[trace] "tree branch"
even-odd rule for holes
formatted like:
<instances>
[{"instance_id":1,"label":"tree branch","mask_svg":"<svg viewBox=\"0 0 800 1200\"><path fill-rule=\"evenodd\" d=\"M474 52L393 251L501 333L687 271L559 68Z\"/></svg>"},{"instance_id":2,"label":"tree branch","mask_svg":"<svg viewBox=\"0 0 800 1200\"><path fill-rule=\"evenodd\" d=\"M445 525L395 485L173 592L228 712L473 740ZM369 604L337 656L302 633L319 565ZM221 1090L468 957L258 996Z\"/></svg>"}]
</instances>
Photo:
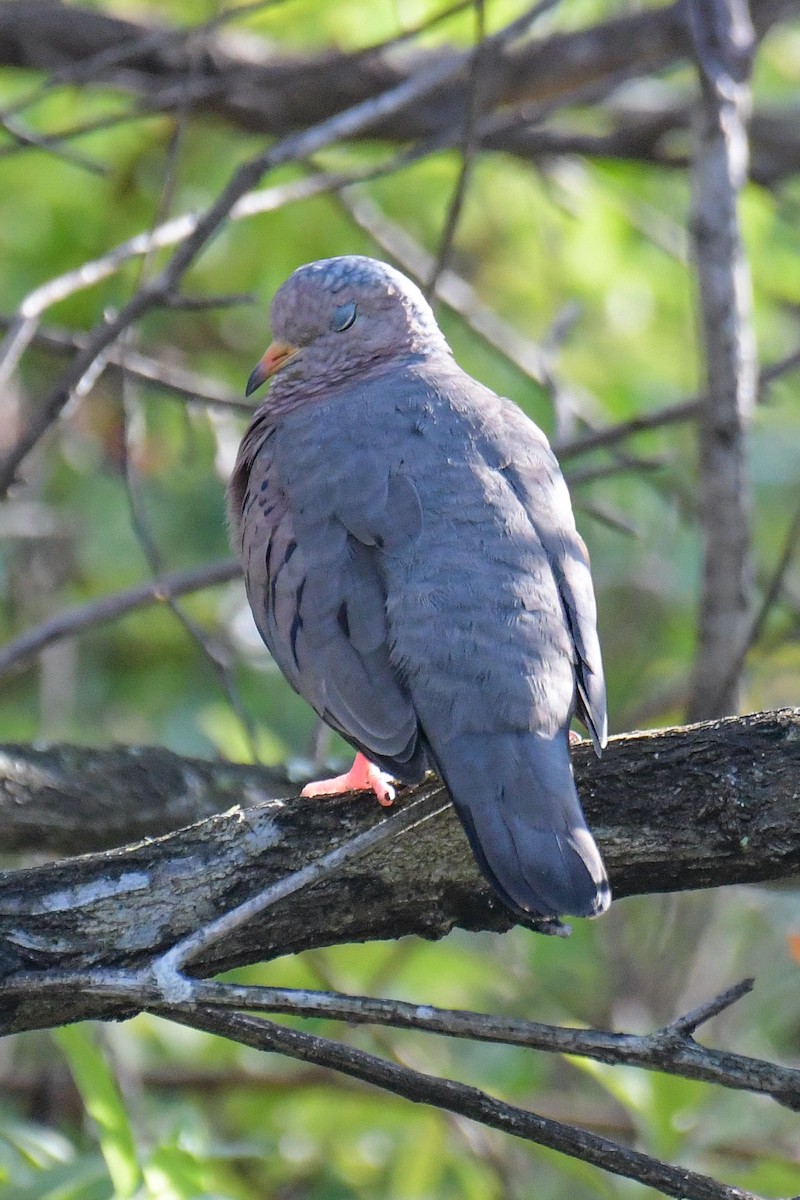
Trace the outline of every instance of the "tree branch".
<instances>
[{"instance_id":1,"label":"tree branch","mask_svg":"<svg viewBox=\"0 0 800 1200\"><path fill-rule=\"evenodd\" d=\"M800 1070L736 1054L717 1051L698 1044L692 1036L698 1027L752 991L753 980L745 980L672 1023L645 1036L547 1025L526 1020L373 997L191 980L191 998L185 1003L219 1009L254 1010L427 1032L463 1039L528 1048L553 1053L585 1057L611 1065L624 1064L765 1095L793 1110L800 1110ZM146 1006L158 1005L160 998L155 989L150 992L138 982L139 1002ZM75 986L80 986L80 976L75 976Z\"/></svg>"},{"instance_id":2,"label":"tree branch","mask_svg":"<svg viewBox=\"0 0 800 1200\"><path fill-rule=\"evenodd\" d=\"M589 431L561 443L556 443L555 448L560 460L576 457L600 448L613 447L637 434L692 420L700 415L708 399L707 394L682 401L642 414L608 427ZM761 368L758 378L758 398L761 402L769 385L775 380L800 368L800 349L796 349L782 359Z\"/></svg>"},{"instance_id":3,"label":"tree branch","mask_svg":"<svg viewBox=\"0 0 800 1200\"><path fill-rule=\"evenodd\" d=\"M266 1020L237 1013L222 1014L208 1009L193 1009L190 1014L168 1006L161 1009L161 1015L258 1049L279 1053L341 1072L417 1103L430 1104L602 1168L660 1190L663 1194L683 1200L758 1200L753 1193L719 1183L688 1169L675 1167L599 1136L503 1102L476 1088L447 1079L432 1076L329 1039L290 1029Z\"/></svg>"},{"instance_id":4,"label":"tree branch","mask_svg":"<svg viewBox=\"0 0 800 1200\"><path fill-rule=\"evenodd\" d=\"M51 71L54 85L74 79L74 68L81 70L81 82L109 84L169 107L190 87L205 111L249 132L278 137L319 122L424 71L441 58L442 50L414 50L398 64L394 42L353 52L327 51L314 57L283 54L254 63L252 53L238 56L227 41L206 40L199 86L195 29L149 28L98 10L40 0L20 0L0 6L0 65ZM517 103L549 103L591 83L613 85L620 71L634 68L639 75L664 69L690 56L691 46L681 2L624 16L591 27L499 48L492 60L492 88L482 95L482 110ZM357 135L403 140L427 138L464 123L469 104L469 72L465 72L401 112L386 113ZM754 21L760 35L796 7L796 0L753 0Z\"/></svg>"},{"instance_id":5,"label":"tree branch","mask_svg":"<svg viewBox=\"0 0 800 1200\"><path fill-rule=\"evenodd\" d=\"M197 404L203 407L238 412L245 416L252 415L253 406L241 398L240 394L218 382L175 363L163 361L127 347L115 346L106 355L107 370L120 376L133 378L141 385L154 387L177 396L189 404ZM89 335L59 327L49 326L36 330L31 339L32 344L53 355L71 357L76 351L84 349ZM0 314L0 330L7 332L18 325L18 319Z\"/></svg>"},{"instance_id":6,"label":"tree branch","mask_svg":"<svg viewBox=\"0 0 800 1200\"><path fill-rule=\"evenodd\" d=\"M242 574L238 560L227 559L197 568L160 575L152 579L71 609L62 610L53 617L28 630L0 649L0 676L19 668L50 645L107 622L116 620L142 607L167 602L172 599L232 580Z\"/></svg>"},{"instance_id":7,"label":"tree branch","mask_svg":"<svg viewBox=\"0 0 800 1200\"><path fill-rule=\"evenodd\" d=\"M748 152L745 124L751 104L748 85L754 47L754 36L745 0L691 0L688 9L701 85L698 107L691 225L698 274L708 393L701 411L698 492L699 518L705 541L701 610L689 713L692 720L707 719L738 710L740 672L736 669L749 628L751 583L750 538L750 489L746 459L747 432L756 396L757 369L752 314L752 288L739 224L738 197L746 179Z\"/></svg>"},{"instance_id":8,"label":"tree branch","mask_svg":"<svg viewBox=\"0 0 800 1200\"><path fill-rule=\"evenodd\" d=\"M246 56L215 34L218 20L190 30L139 25L102 12L40 0L17 0L0 6L0 65L51 70L51 82L33 93L33 101L49 88L74 82L110 84L139 97L138 108L124 119L177 107L187 95L200 111L252 133L279 137L340 111L428 68L442 51L409 50L398 60L397 40L354 52L327 52L315 57L284 54L254 62L251 43ZM575 93L593 87L598 100L617 85L621 72L643 75L675 65L691 52L682 6L678 3L502 50L492 58L492 86L482 97L481 111L506 109L502 127L478 141L483 147L535 158L571 153L636 159L671 166L687 165L662 142L688 121L687 105L681 101L663 110L610 116L614 131L595 135L532 126L508 107L544 103L553 108L574 102ZM355 135L402 141L436 138L464 123L471 89L467 73L399 114L388 114L377 127ZM796 114L764 112L754 121L754 179L772 186L800 166ZM759 35L797 9L797 0L753 0L753 18ZM73 129L50 135L34 135L42 148L51 149L82 131ZM198 35L205 39L198 67ZM6 118L21 108L18 103L6 110ZM415 30L400 39L408 43Z\"/></svg>"},{"instance_id":9,"label":"tree branch","mask_svg":"<svg viewBox=\"0 0 800 1200\"><path fill-rule=\"evenodd\" d=\"M148 107L172 108L188 90L204 111L251 133L281 137L313 125L430 70L442 58L443 50L415 50L399 65L392 45L351 52L328 51L312 56L264 53L261 63L234 53L224 41L207 40L199 80L195 32L148 28L101 11L44 0L21 0L0 6L0 65L55 71L54 84L63 70L82 65L82 82L109 85L148 98ZM680 3L660 9L623 16L591 28L495 49L490 66L492 85L481 94L482 110L512 103L548 101L591 83L614 82L619 71L634 65L640 73L661 69L685 58L691 49ZM352 131L354 135L407 141L433 137L465 122L471 89L467 68L400 112L378 113L368 127ZM776 5L761 3L771 18Z\"/></svg>"},{"instance_id":10,"label":"tree branch","mask_svg":"<svg viewBox=\"0 0 800 1200\"><path fill-rule=\"evenodd\" d=\"M512 921L479 875L459 823L450 809L422 823L410 837L391 838L391 822L413 803L440 807L444 792L429 783L401 800L389 817L359 796L320 802L294 798L238 808L157 840L7 874L0 881L0 966L6 975L24 969L44 981L52 971L84 971L111 964L133 972L203 924L374 826L388 822L387 840L367 857L270 908L270 921L253 921L212 948L196 966L201 975L316 946L413 934L436 939L453 928L506 930ZM578 785L610 873L615 896L781 878L800 869L800 839L796 819L796 796L800 788L800 710L784 710L686 728L614 738L601 763L586 745L574 754ZM259 769L185 762L161 751L26 750L10 746L1 762L10 834L17 846L38 841L22 818L28 805L56 845L58 826L75 810L67 841L77 845L99 811L116 812L116 827L106 815L107 832L117 837L129 822L140 837L139 812L164 806L184 821L214 804L251 803L274 795L274 780ZM49 997L34 988L5 1013L8 1030L119 1013L120 1001L90 1001L68 988ZM81 801L83 782L94 782Z\"/></svg>"}]
</instances>

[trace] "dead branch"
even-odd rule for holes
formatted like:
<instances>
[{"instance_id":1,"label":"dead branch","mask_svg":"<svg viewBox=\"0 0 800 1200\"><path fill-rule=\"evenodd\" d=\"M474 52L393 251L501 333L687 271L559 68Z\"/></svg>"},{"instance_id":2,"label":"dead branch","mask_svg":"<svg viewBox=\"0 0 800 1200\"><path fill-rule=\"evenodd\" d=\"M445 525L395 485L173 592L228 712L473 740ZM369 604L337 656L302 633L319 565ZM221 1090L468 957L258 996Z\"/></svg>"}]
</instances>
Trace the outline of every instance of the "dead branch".
<instances>
[{"instance_id":1,"label":"dead branch","mask_svg":"<svg viewBox=\"0 0 800 1200\"><path fill-rule=\"evenodd\" d=\"M605 428L601 428L580 434L555 446L558 456L562 460L579 456L596 449L613 447L637 434L692 420L699 416L708 398L704 395L674 403ZM761 368L758 377L758 398L761 402L765 397L770 384L777 379L800 368L800 350L795 350L784 358Z\"/></svg>"}]
</instances>

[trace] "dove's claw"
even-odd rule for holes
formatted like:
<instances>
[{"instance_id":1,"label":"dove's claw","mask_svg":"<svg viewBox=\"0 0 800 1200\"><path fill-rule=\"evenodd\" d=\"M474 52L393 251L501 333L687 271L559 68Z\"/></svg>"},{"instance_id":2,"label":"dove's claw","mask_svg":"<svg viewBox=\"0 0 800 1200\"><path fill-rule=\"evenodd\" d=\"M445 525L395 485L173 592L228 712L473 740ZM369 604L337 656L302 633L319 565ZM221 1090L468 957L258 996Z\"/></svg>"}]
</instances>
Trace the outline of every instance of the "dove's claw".
<instances>
[{"instance_id":1,"label":"dove's claw","mask_svg":"<svg viewBox=\"0 0 800 1200\"><path fill-rule=\"evenodd\" d=\"M302 789L301 796L314 797L326 795L336 795L351 791L372 791L382 806L391 806L395 798L395 788L389 781L390 777L359 752L356 756L353 764L349 771L333 778L309 783Z\"/></svg>"}]
</instances>

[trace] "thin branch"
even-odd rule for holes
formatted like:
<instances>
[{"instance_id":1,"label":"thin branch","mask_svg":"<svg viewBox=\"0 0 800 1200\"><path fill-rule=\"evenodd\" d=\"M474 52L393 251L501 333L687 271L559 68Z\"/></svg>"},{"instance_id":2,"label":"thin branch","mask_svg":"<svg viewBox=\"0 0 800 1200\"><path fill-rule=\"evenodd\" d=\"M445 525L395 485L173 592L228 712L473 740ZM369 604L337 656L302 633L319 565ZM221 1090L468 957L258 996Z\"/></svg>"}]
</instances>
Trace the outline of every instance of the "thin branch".
<instances>
[{"instance_id":1,"label":"thin branch","mask_svg":"<svg viewBox=\"0 0 800 1200\"><path fill-rule=\"evenodd\" d=\"M640 525L630 519L628 515L615 508L595 502L587 503L581 496L577 496L572 499L575 510L584 513L598 523L611 530L624 536L638 538L642 536L642 530Z\"/></svg>"},{"instance_id":2,"label":"thin branch","mask_svg":"<svg viewBox=\"0 0 800 1200\"><path fill-rule=\"evenodd\" d=\"M123 373L121 379L121 390L123 429L121 469L134 534L154 576L163 570L162 559L147 514L140 479L131 455L135 415L138 411L138 399L131 378ZM239 724L252 761L259 761L258 745L253 723L242 701L229 661L221 647L185 609L174 595L167 597L166 602L173 615L200 651ZM179 154L187 125L188 111L185 103L179 107L168 147L163 186L153 224L156 229L162 225L171 206L177 179ZM139 287L149 276L154 254L152 249L139 261ZM129 328L119 344L123 354L132 335L133 330ZM169 297L170 303L177 297Z\"/></svg>"},{"instance_id":3,"label":"thin branch","mask_svg":"<svg viewBox=\"0 0 800 1200\"><path fill-rule=\"evenodd\" d=\"M693 398L660 408L651 412L638 415L610 426L581 434L554 447L560 460L581 456L599 448L615 446L636 434L686 422L698 416L703 402L703 398Z\"/></svg>"},{"instance_id":4,"label":"thin branch","mask_svg":"<svg viewBox=\"0 0 800 1200\"><path fill-rule=\"evenodd\" d=\"M730 668L729 675L720 681L719 688L722 695L738 679L743 669L749 652L761 637L769 615L781 596L788 572L800 544L800 506L790 524L778 562L766 590L758 610L754 616L742 646Z\"/></svg>"},{"instance_id":5,"label":"thin branch","mask_svg":"<svg viewBox=\"0 0 800 1200\"><path fill-rule=\"evenodd\" d=\"M779 599L790 567L800 545L800 507L798 507L788 530L781 555L766 590L761 604L753 620L743 657L747 654L748 650L760 639L767 620L772 609Z\"/></svg>"},{"instance_id":6,"label":"thin branch","mask_svg":"<svg viewBox=\"0 0 800 1200\"><path fill-rule=\"evenodd\" d=\"M544 1049L581 1055L583 1051L571 1040L585 1032L591 1050L592 1039L616 1042L618 1055L590 1054L602 1060L671 1070L670 1066L638 1061L637 1043L653 1042L653 1056L672 1050L680 1039L690 1047L696 1044L674 1024L645 1038L565 1029L389 1001L209 984L186 979L169 980L164 996L158 963L153 972L97 971L75 976L53 973L11 981L0 988L8 1000L21 988L34 988L43 996L55 989L74 988L125 1003L186 1025L338 1071L414 1101L429 1104L526 1139L661 1190L665 1195L700 1200L759 1200L754 1195L614 1143L604 1137L503 1102L473 1087L429 1075L326 1038L286 1028L269 1021L204 1005L203 995L217 1003L222 992L235 1004L234 995L256 1007L260 996L268 1000L265 1006L288 1012L363 1021L447 1033L473 1040L484 1040L531 1047L542 1039ZM724 1009L749 988L749 980L702 1007L710 1015ZM302 1011L297 1005L269 1003L268 997L310 997L311 1003ZM698 1024L704 1015L697 1011L680 1020L685 1024ZM753 1067L781 1072L769 1064L754 1062ZM752 1062L737 1056L720 1056L744 1063ZM714 1053L697 1047L698 1053L713 1058ZM381 1020L390 1011L396 1020ZM731 1083L723 1074L716 1082Z\"/></svg>"},{"instance_id":7,"label":"thin branch","mask_svg":"<svg viewBox=\"0 0 800 1200\"><path fill-rule=\"evenodd\" d=\"M453 192L433 269L425 284L423 291L428 300L435 294L438 280L448 262L466 194L477 148L476 126L479 109L479 89L482 83L485 58L483 53L485 34L485 0L473 0L475 19L475 47L472 60L461 151L461 164L456 186Z\"/></svg>"},{"instance_id":8,"label":"thin branch","mask_svg":"<svg viewBox=\"0 0 800 1200\"><path fill-rule=\"evenodd\" d=\"M501 1044L592 1059L611 1065L624 1064L768 1096L792 1110L800 1110L800 1070L699 1045L691 1036L698 1026L722 1012L752 990L753 980L745 980L661 1029L644 1036L547 1025L541 1023L462 1010L441 1009L425 1004L336 993L191 980L191 1003L201 1006L277 1013L428 1032L461 1039ZM154 999L141 994L140 1001L148 1006ZM76 973L74 983L79 987L81 976Z\"/></svg>"},{"instance_id":9,"label":"thin branch","mask_svg":"<svg viewBox=\"0 0 800 1200\"><path fill-rule=\"evenodd\" d=\"M237 560L228 559L188 570L169 573L76 607L61 611L52 618L26 631L11 642L0 648L0 677L22 667L49 645L122 617L135 610L154 604L162 604L174 598L227 582L240 576L241 567Z\"/></svg>"},{"instance_id":10,"label":"thin branch","mask_svg":"<svg viewBox=\"0 0 800 1200\"><path fill-rule=\"evenodd\" d=\"M256 296L251 293L233 293L207 296L192 296L181 294L167 298L164 306L177 311L188 312L204 312L210 310L249 306L256 303Z\"/></svg>"},{"instance_id":11,"label":"thin branch","mask_svg":"<svg viewBox=\"0 0 800 1200\"><path fill-rule=\"evenodd\" d=\"M24 298L0 348L0 389L7 385L25 350L37 333L39 319L48 309L65 298L98 284L116 273L133 258L150 255L156 250L183 243L195 233L200 219L198 214L188 213L167 221L118 245L97 259L89 261L40 285ZM341 184L341 176L321 175L314 178L298 180L281 186L252 192L233 204L228 218L233 221L261 213L276 211L285 206L321 194ZM86 353L90 347L91 335L82 339L81 348ZM161 303L169 303L172 295L166 291Z\"/></svg>"},{"instance_id":12,"label":"thin branch","mask_svg":"<svg viewBox=\"0 0 800 1200\"><path fill-rule=\"evenodd\" d=\"M127 347L115 346L106 354L106 368L132 377L140 383L172 393L190 404L197 404L208 408L239 412L247 416L252 415L252 404L242 400L238 394L207 378L178 365L154 358ZM33 344L55 354L71 356L75 351L86 348L88 335L56 327L38 328L32 340ZM0 329L8 330L14 323L14 319L0 314Z\"/></svg>"},{"instance_id":13,"label":"thin branch","mask_svg":"<svg viewBox=\"0 0 800 1200\"><path fill-rule=\"evenodd\" d=\"M579 470L565 472L567 480L571 487L575 487L629 472L642 475L646 473L663 469L669 464L664 458L648 459L631 458L584 468Z\"/></svg>"},{"instance_id":14,"label":"thin branch","mask_svg":"<svg viewBox=\"0 0 800 1200\"><path fill-rule=\"evenodd\" d=\"M277 882L183 938L152 963L151 971L165 999L171 999L189 994L191 981L181 974L183 966L202 955L271 907L301 890L312 887L336 874L344 865L355 862L368 852L386 841L404 835L447 810L451 803L449 798L443 798L440 788L429 786L418 791L412 801L377 824L347 840L326 854L312 860L308 865L286 875Z\"/></svg>"},{"instance_id":15,"label":"thin branch","mask_svg":"<svg viewBox=\"0 0 800 1200\"><path fill-rule=\"evenodd\" d=\"M13 140L14 144L20 149L29 149L34 148L42 150L63 161L97 176L104 177L108 175L107 167L54 142L48 137L43 137L26 128L19 122L9 115L0 115L0 125Z\"/></svg>"},{"instance_id":16,"label":"thin branch","mask_svg":"<svg viewBox=\"0 0 800 1200\"><path fill-rule=\"evenodd\" d=\"M559 459L564 460L584 454L596 449L614 446L637 434L692 420L700 414L707 401L707 395L703 394L626 420L604 429L593 430L555 446ZM763 401L768 386L777 379L800 368L800 349L796 349L784 358L762 368L758 377L758 400Z\"/></svg>"},{"instance_id":17,"label":"thin branch","mask_svg":"<svg viewBox=\"0 0 800 1200\"><path fill-rule=\"evenodd\" d=\"M724 1011L753 990L754 979L748 978L728 987L710 1000L703 1003L670 1023L657 1035L667 1040L693 1035L699 1027ZM795 1087L800 1081L800 1071L791 1073L795 1078ZM797 1092L796 1101L800 1101L800 1092ZM800 1106L796 1102L794 1107Z\"/></svg>"},{"instance_id":18,"label":"thin branch","mask_svg":"<svg viewBox=\"0 0 800 1200\"><path fill-rule=\"evenodd\" d=\"M256 1049L277 1053L335 1070L412 1101L432 1105L559 1152L656 1189L679 1200L759 1200L753 1193L723 1184L692 1171L670 1165L602 1137L504 1102L474 1087L420 1072L346 1045L238 1013L224 1014L208 1009L185 1011L179 1007L165 1006L155 1011L180 1023L239 1042Z\"/></svg>"},{"instance_id":19,"label":"thin branch","mask_svg":"<svg viewBox=\"0 0 800 1200\"><path fill-rule=\"evenodd\" d=\"M489 345L497 350L524 374L543 387L547 384L549 367L547 352L508 324L483 302L471 284L447 267L438 276L435 295L457 314ZM404 229L385 215L373 201L355 187L345 187L339 194L340 200L355 223L362 229L412 277L421 284L432 275L435 261L432 255Z\"/></svg>"},{"instance_id":20,"label":"thin branch","mask_svg":"<svg viewBox=\"0 0 800 1200\"><path fill-rule=\"evenodd\" d=\"M254 762L259 760L256 735L253 723L241 699L229 661L223 649L201 625L189 615L174 593L164 595L164 602L186 634L194 643L210 669L222 694L227 701L242 730L248 751ZM123 389L122 406L123 428L121 463L122 482L127 500L132 530L147 563L155 577L163 571L162 555L156 543L147 512L138 474L134 467L131 454L133 398L130 394L129 380L122 374Z\"/></svg>"}]
</instances>

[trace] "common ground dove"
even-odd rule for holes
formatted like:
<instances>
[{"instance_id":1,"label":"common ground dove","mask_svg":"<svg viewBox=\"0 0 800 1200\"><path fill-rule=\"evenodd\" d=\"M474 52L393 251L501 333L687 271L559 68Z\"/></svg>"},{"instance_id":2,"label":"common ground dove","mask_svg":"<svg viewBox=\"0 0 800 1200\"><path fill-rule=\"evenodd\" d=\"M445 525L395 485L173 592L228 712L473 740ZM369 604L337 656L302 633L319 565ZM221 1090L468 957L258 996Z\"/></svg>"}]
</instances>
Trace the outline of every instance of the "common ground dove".
<instances>
[{"instance_id":1,"label":"common ground dove","mask_svg":"<svg viewBox=\"0 0 800 1200\"><path fill-rule=\"evenodd\" d=\"M396 270L365 256L344 256L302 265L279 289L270 308L274 341L248 380L247 395L275 374L268 397L256 410L241 446L229 493L230 516L257 627L282 672L319 715L359 751L353 771L332 786L371 786L384 801L391 792L382 771L405 783L419 782L428 766L439 771L451 794L479 864L505 904L524 920L600 914L611 900L607 877L575 792L568 747L573 712L587 725L598 754L606 741L605 689L587 551L576 530L567 488L543 432L510 401L500 397L460 370L420 290Z\"/></svg>"}]
</instances>

